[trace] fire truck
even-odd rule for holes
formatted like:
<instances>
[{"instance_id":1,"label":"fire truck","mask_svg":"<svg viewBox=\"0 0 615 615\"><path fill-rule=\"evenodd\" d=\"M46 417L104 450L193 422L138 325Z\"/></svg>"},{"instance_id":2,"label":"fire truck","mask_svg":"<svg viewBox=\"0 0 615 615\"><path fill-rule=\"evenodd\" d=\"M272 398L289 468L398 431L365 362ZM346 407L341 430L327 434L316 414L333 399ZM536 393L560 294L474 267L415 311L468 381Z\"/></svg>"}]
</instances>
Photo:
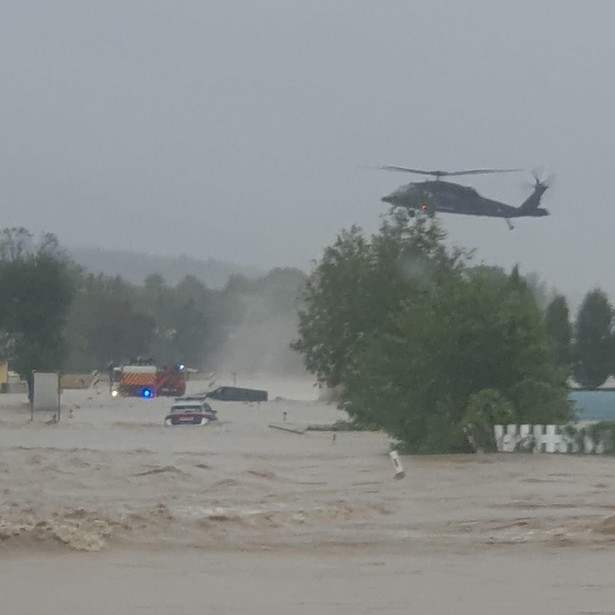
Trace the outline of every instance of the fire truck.
<instances>
[{"instance_id":1,"label":"fire truck","mask_svg":"<svg viewBox=\"0 0 615 615\"><path fill-rule=\"evenodd\" d=\"M186 390L186 383L184 367L182 363L158 368L152 359L138 359L113 369L112 396L135 396L145 398L151 398L159 396L171 396L180 397L184 395Z\"/></svg>"}]
</instances>

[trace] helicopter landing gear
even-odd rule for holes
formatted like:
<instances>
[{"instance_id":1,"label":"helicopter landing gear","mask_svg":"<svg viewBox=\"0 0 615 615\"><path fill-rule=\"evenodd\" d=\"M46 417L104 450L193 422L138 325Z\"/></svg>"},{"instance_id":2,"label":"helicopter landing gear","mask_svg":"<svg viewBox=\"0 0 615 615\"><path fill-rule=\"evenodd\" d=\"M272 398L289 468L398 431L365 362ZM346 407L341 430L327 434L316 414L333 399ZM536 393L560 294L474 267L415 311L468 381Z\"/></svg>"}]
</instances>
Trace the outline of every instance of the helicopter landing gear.
<instances>
[{"instance_id":1,"label":"helicopter landing gear","mask_svg":"<svg viewBox=\"0 0 615 615\"><path fill-rule=\"evenodd\" d=\"M509 218L505 218L506 223L510 231L514 229L514 227L510 219Z\"/></svg>"}]
</instances>

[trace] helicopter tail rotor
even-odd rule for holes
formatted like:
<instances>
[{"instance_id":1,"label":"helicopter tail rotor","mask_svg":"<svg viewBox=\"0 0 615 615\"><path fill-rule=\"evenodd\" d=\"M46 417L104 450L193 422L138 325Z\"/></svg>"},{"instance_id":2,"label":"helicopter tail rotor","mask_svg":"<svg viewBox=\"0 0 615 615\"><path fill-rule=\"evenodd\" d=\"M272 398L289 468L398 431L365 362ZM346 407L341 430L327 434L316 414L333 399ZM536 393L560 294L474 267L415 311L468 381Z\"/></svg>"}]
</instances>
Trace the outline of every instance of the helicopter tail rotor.
<instances>
[{"instance_id":1,"label":"helicopter tail rotor","mask_svg":"<svg viewBox=\"0 0 615 615\"><path fill-rule=\"evenodd\" d=\"M531 189L542 188L546 189L552 186L555 177L553 173L546 176L544 174L541 170L534 169L532 172L532 181L525 182L526 187Z\"/></svg>"},{"instance_id":2,"label":"helicopter tail rotor","mask_svg":"<svg viewBox=\"0 0 615 615\"><path fill-rule=\"evenodd\" d=\"M549 175L541 179L541 177L539 176L535 176L535 185L538 185L543 186L547 188L551 187L553 183L555 178L555 174L549 174Z\"/></svg>"}]
</instances>

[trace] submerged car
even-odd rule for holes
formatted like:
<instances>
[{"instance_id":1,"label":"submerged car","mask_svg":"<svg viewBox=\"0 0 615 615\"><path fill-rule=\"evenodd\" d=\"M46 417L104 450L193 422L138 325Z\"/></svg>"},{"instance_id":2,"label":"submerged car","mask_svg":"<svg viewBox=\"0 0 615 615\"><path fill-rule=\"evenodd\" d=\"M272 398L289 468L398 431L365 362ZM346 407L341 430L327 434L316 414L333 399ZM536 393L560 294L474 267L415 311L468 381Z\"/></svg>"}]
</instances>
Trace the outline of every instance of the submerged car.
<instances>
[{"instance_id":1,"label":"submerged car","mask_svg":"<svg viewBox=\"0 0 615 615\"><path fill-rule=\"evenodd\" d=\"M198 397L184 397L176 398L171 408L170 412L165 418L164 422L166 426L181 425L205 425L209 423L217 421L217 412L206 402L204 397L200 396Z\"/></svg>"},{"instance_id":2,"label":"submerged car","mask_svg":"<svg viewBox=\"0 0 615 615\"><path fill-rule=\"evenodd\" d=\"M250 389L231 386L221 386L214 390L207 393L207 397L221 401L233 401L256 402L264 402L268 401L268 392L264 390Z\"/></svg>"}]
</instances>

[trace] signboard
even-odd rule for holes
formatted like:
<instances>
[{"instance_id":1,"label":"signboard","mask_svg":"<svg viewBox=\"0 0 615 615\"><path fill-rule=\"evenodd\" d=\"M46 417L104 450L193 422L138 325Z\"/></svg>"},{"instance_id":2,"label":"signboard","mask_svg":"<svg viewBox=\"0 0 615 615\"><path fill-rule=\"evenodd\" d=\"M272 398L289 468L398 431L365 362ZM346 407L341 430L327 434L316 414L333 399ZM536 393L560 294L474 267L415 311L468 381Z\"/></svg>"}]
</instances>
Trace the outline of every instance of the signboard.
<instances>
[{"instance_id":1,"label":"signboard","mask_svg":"<svg viewBox=\"0 0 615 615\"><path fill-rule=\"evenodd\" d=\"M34 388L32 405L33 411L52 411L57 412L59 409L59 377L58 373L51 373L33 372L33 380Z\"/></svg>"}]
</instances>

